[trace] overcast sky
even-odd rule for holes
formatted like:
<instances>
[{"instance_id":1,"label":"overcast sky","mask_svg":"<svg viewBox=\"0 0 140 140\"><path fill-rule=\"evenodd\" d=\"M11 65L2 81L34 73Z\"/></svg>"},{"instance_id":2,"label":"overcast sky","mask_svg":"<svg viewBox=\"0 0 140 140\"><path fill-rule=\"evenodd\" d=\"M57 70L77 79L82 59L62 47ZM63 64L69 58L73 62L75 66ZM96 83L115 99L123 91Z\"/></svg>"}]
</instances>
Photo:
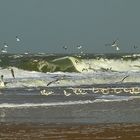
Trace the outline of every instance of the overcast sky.
<instances>
[{"instance_id":1,"label":"overcast sky","mask_svg":"<svg viewBox=\"0 0 140 140\"><path fill-rule=\"evenodd\" d=\"M9 45L8 52L23 52L28 51L32 52L61 53L66 52L62 48L63 45L67 45L69 47L67 52L72 52L77 51L73 46L80 45L85 46L85 52L96 53L116 52L113 48L104 46L107 43L109 43L116 39L119 39L119 44L121 49L120 52L126 52L135 51L130 47L135 45L140 46L140 0L0 0L0 45L3 46L4 41ZM20 37L21 41L17 43L15 37L17 35ZM140 52L140 49L135 50Z\"/></svg>"}]
</instances>

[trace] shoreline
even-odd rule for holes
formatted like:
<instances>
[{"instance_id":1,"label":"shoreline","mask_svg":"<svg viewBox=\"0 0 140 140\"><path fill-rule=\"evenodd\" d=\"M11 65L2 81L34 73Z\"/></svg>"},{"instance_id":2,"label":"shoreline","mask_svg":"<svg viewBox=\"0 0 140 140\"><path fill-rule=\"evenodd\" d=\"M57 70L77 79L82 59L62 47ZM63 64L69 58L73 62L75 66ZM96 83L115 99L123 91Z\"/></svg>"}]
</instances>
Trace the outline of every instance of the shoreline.
<instances>
[{"instance_id":1,"label":"shoreline","mask_svg":"<svg viewBox=\"0 0 140 140\"><path fill-rule=\"evenodd\" d=\"M140 123L124 123L104 124L49 124L29 123L18 123L20 124L12 123L0 123L0 139L12 139L16 140L21 139L32 139L43 140L41 139L56 140L60 139L67 140L74 140L79 139L83 140L100 139L128 139L126 140L140 139Z\"/></svg>"}]
</instances>

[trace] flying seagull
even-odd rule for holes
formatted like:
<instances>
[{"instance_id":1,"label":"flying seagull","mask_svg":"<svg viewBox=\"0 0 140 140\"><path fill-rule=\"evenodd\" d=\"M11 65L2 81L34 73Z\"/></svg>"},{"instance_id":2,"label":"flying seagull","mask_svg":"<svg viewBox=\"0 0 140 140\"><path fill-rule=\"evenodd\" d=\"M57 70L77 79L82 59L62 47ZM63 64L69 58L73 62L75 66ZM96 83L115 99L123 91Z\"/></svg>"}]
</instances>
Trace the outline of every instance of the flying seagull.
<instances>
[{"instance_id":1,"label":"flying seagull","mask_svg":"<svg viewBox=\"0 0 140 140\"><path fill-rule=\"evenodd\" d=\"M16 37L16 41L19 42L20 40L17 35Z\"/></svg>"},{"instance_id":2,"label":"flying seagull","mask_svg":"<svg viewBox=\"0 0 140 140\"><path fill-rule=\"evenodd\" d=\"M4 42L4 47L7 48L9 46L5 43Z\"/></svg>"},{"instance_id":3,"label":"flying seagull","mask_svg":"<svg viewBox=\"0 0 140 140\"><path fill-rule=\"evenodd\" d=\"M129 75L127 75L120 80L121 81L115 82L118 83L122 83L125 79L129 77Z\"/></svg>"},{"instance_id":4,"label":"flying seagull","mask_svg":"<svg viewBox=\"0 0 140 140\"><path fill-rule=\"evenodd\" d=\"M14 71L11 67L9 70L11 70L12 77L15 79L15 76Z\"/></svg>"},{"instance_id":5,"label":"flying seagull","mask_svg":"<svg viewBox=\"0 0 140 140\"><path fill-rule=\"evenodd\" d=\"M55 83L63 79L63 77L60 77L48 83L47 86L48 86L53 83Z\"/></svg>"},{"instance_id":6,"label":"flying seagull","mask_svg":"<svg viewBox=\"0 0 140 140\"><path fill-rule=\"evenodd\" d=\"M8 83L10 82L5 82L4 80L4 76L2 74L1 76L0 79L1 77L0 82L0 88L4 88L5 87L7 83Z\"/></svg>"},{"instance_id":7,"label":"flying seagull","mask_svg":"<svg viewBox=\"0 0 140 140\"><path fill-rule=\"evenodd\" d=\"M84 46L78 45L77 44L77 48L80 49Z\"/></svg>"},{"instance_id":8,"label":"flying seagull","mask_svg":"<svg viewBox=\"0 0 140 140\"><path fill-rule=\"evenodd\" d=\"M117 51L121 49L118 47L118 43L116 42L119 40L117 40L113 41L113 43L111 45L113 48L114 46Z\"/></svg>"},{"instance_id":9,"label":"flying seagull","mask_svg":"<svg viewBox=\"0 0 140 140\"><path fill-rule=\"evenodd\" d=\"M67 50L67 46L65 45L64 44L63 49Z\"/></svg>"},{"instance_id":10,"label":"flying seagull","mask_svg":"<svg viewBox=\"0 0 140 140\"><path fill-rule=\"evenodd\" d=\"M133 48L136 49L139 47L135 45L134 44Z\"/></svg>"},{"instance_id":11,"label":"flying seagull","mask_svg":"<svg viewBox=\"0 0 140 140\"><path fill-rule=\"evenodd\" d=\"M118 52L120 49L118 46L118 42L117 44L118 40L116 40L114 41L110 44L105 44L105 46L109 46L114 47Z\"/></svg>"},{"instance_id":12,"label":"flying seagull","mask_svg":"<svg viewBox=\"0 0 140 140\"><path fill-rule=\"evenodd\" d=\"M2 48L1 51L3 53L7 53L7 52L6 48Z\"/></svg>"},{"instance_id":13,"label":"flying seagull","mask_svg":"<svg viewBox=\"0 0 140 140\"><path fill-rule=\"evenodd\" d=\"M128 75L124 77L121 81L122 82L128 77L130 76Z\"/></svg>"}]
</instances>

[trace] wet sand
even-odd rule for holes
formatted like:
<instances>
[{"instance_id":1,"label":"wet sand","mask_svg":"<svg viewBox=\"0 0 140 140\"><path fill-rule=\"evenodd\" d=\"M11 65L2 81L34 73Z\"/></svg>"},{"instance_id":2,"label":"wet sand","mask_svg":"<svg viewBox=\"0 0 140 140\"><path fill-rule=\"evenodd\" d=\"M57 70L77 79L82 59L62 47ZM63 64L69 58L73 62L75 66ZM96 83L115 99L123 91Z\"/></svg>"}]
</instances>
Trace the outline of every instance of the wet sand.
<instances>
[{"instance_id":1,"label":"wet sand","mask_svg":"<svg viewBox=\"0 0 140 140\"><path fill-rule=\"evenodd\" d=\"M119 139L126 140L124 139L131 140L139 140L140 138L140 124L88 124L90 125L86 124L41 124L33 123L35 124L28 123L30 124L25 123L19 124L9 124L1 123L0 126L0 140L10 140L8 139L15 140L25 140L23 139L30 140L77 140L100 140L104 139L108 140L110 139L112 140Z\"/></svg>"}]
</instances>

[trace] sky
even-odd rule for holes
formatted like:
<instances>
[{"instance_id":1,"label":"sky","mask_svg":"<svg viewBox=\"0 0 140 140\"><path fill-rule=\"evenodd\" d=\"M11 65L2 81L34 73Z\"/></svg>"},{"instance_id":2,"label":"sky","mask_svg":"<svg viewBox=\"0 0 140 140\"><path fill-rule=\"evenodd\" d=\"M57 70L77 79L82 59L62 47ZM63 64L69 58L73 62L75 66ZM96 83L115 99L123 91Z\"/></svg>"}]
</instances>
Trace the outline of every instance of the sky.
<instances>
[{"instance_id":1,"label":"sky","mask_svg":"<svg viewBox=\"0 0 140 140\"><path fill-rule=\"evenodd\" d=\"M118 39L119 44L120 48L120 52L130 52L134 51L138 52L140 49L138 48L134 50L133 47L135 45L140 47L140 8L140 0L0 0L0 45L2 49L4 41L8 44L8 52L14 53L30 51L31 52L58 53L70 53L77 52L76 46L80 45L84 46L83 49L86 53L112 53L116 52L114 48L104 45L107 43L112 43L112 41ZM16 42L15 36L18 35L20 39L20 42ZM69 47L66 51L61 47L65 45Z\"/></svg>"}]
</instances>

